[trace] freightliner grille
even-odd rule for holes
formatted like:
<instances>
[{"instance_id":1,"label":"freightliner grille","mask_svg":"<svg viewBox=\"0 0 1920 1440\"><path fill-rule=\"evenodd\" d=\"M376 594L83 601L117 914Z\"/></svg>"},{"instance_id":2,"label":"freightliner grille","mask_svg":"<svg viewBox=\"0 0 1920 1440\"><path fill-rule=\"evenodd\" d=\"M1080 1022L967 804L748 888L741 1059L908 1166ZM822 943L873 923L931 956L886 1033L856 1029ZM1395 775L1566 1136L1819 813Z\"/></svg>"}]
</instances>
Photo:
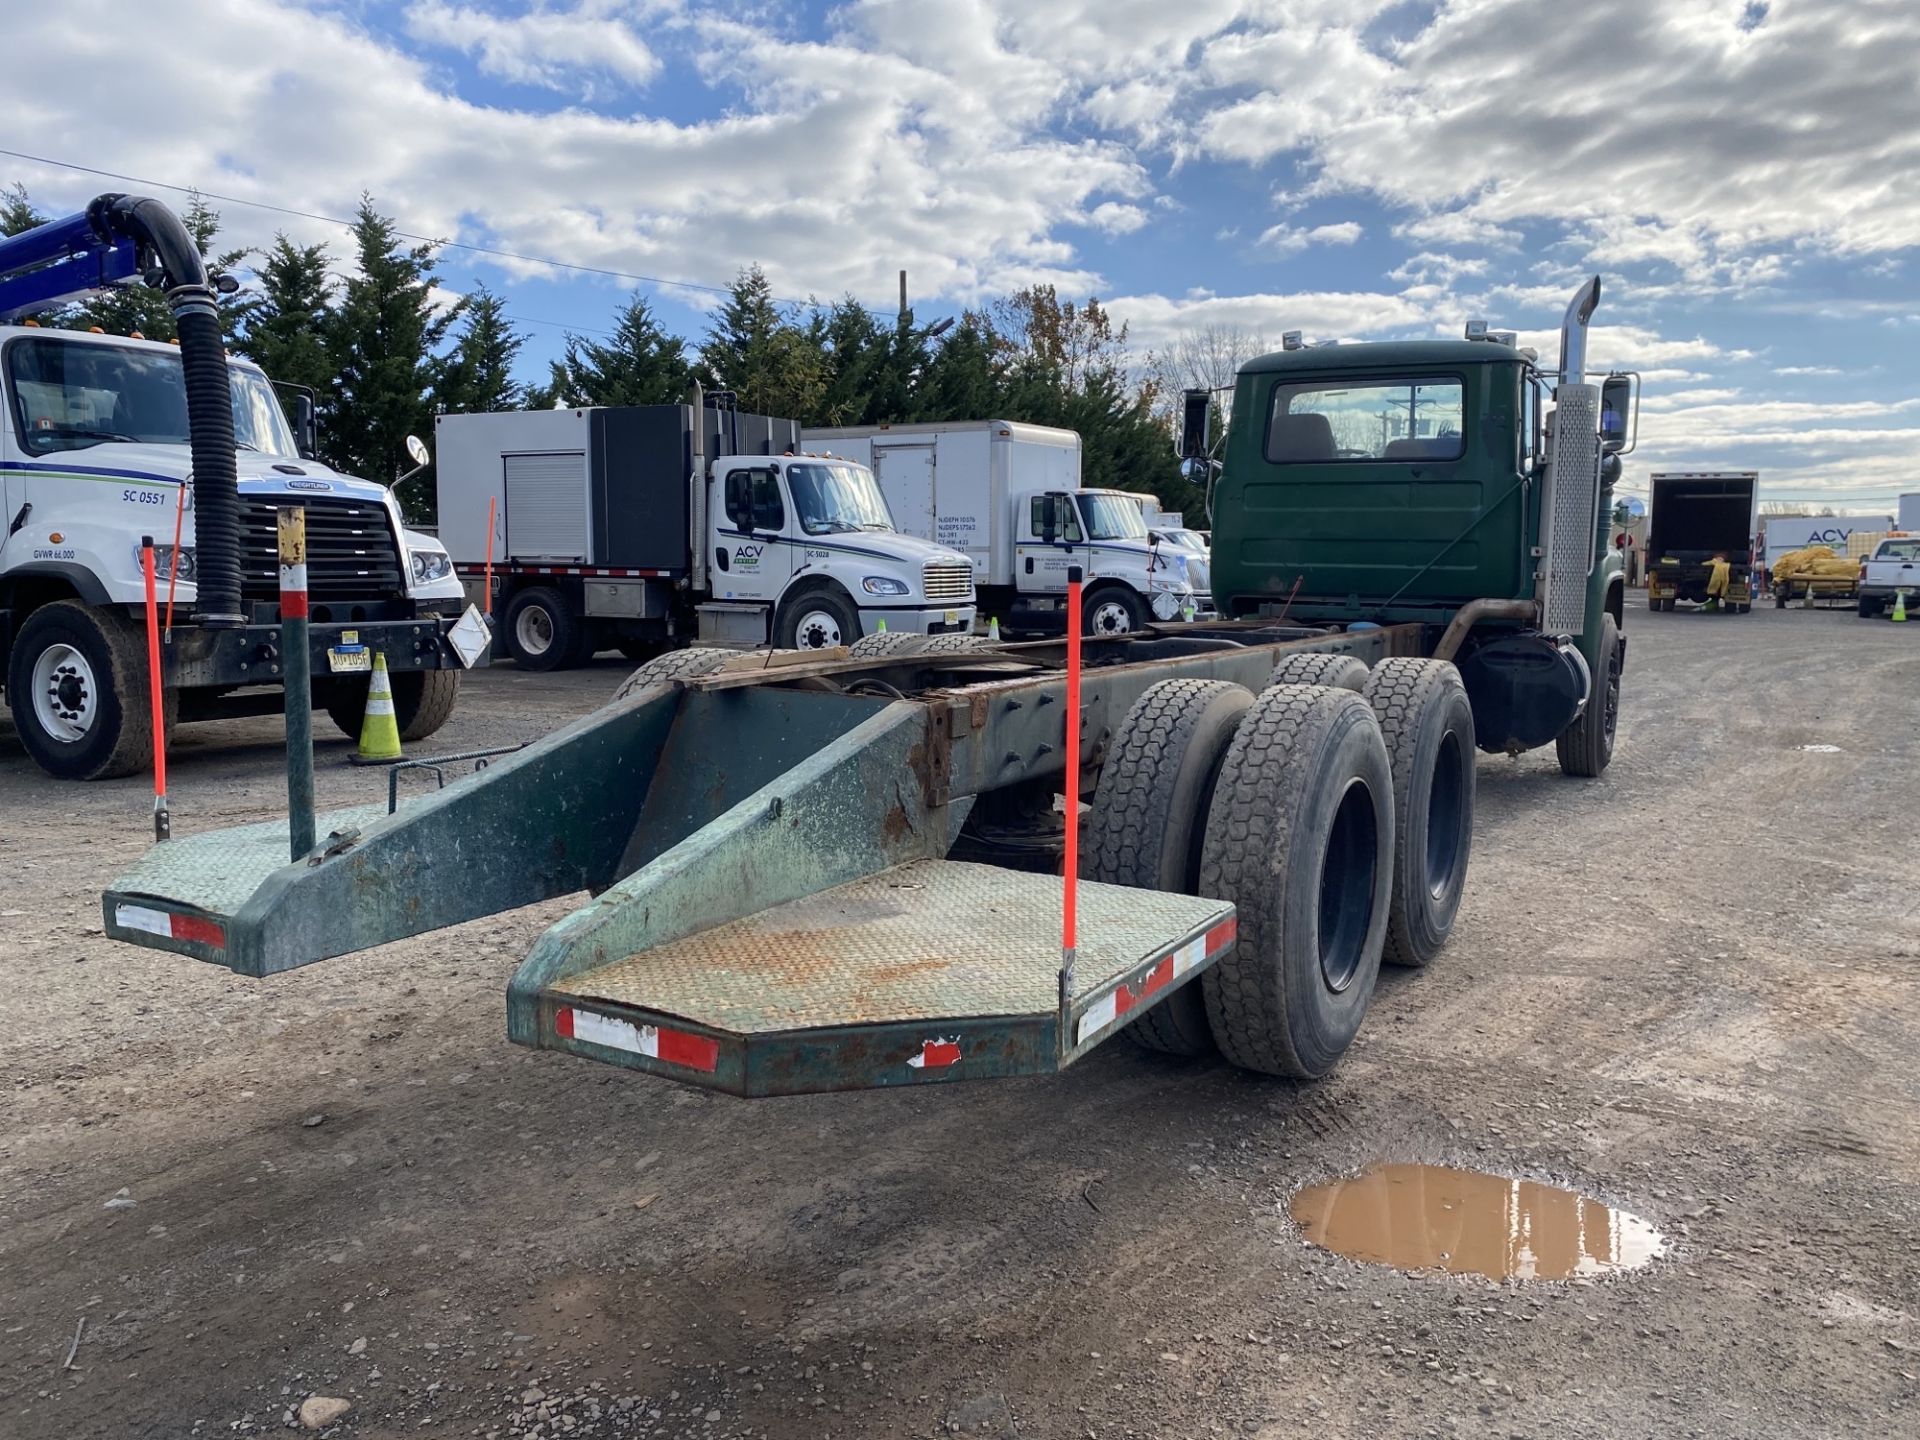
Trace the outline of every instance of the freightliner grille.
<instances>
[{"instance_id":1,"label":"freightliner grille","mask_svg":"<svg viewBox=\"0 0 1920 1440\"><path fill-rule=\"evenodd\" d=\"M945 562L928 562L924 568L924 589L929 601L939 603L972 601L973 596L973 571L970 565Z\"/></svg>"},{"instance_id":2,"label":"freightliner grille","mask_svg":"<svg viewBox=\"0 0 1920 1440\"><path fill-rule=\"evenodd\" d=\"M299 505L305 510L309 596L313 603L386 600L404 596L403 561L384 506L370 501L333 496L266 496L240 495L240 539L243 598L249 601L277 601L279 593L276 511L280 505Z\"/></svg>"}]
</instances>

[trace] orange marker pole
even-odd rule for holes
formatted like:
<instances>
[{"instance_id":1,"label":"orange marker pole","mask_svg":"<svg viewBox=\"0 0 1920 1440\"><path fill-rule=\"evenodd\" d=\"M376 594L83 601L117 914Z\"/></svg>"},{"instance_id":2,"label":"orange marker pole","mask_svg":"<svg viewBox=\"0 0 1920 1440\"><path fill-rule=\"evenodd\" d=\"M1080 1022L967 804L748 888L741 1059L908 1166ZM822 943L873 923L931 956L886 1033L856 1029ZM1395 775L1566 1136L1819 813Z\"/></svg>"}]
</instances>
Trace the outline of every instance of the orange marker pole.
<instances>
[{"instance_id":1,"label":"orange marker pole","mask_svg":"<svg viewBox=\"0 0 1920 1440\"><path fill-rule=\"evenodd\" d=\"M173 546L173 560L170 568L164 629L166 638L170 643L176 585L179 571L186 482L182 481L177 492L176 517Z\"/></svg>"},{"instance_id":2,"label":"orange marker pole","mask_svg":"<svg viewBox=\"0 0 1920 1440\"><path fill-rule=\"evenodd\" d=\"M489 496L483 596L483 615L489 618L491 614L492 592L491 578L496 510L496 497Z\"/></svg>"},{"instance_id":3,"label":"orange marker pole","mask_svg":"<svg viewBox=\"0 0 1920 1440\"><path fill-rule=\"evenodd\" d=\"M155 795L153 814L156 842L170 839L170 809L167 796L164 717L154 550L152 536L142 538L142 554L145 588L145 600Z\"/></svg>"},{"instance_id":4,"label":"orange marker pole","mask_svg":"<svg viewBox=\"0 0 1920 1440\"><path fill-rule=\"evenodd\" d=\"M1065 827L1062 967L1060 973L1061 1043L1063 1051L1072 1046L1066 1023L1072 999L1077 946L1077 887L1079 858L1080 792L1082 571L1073 566L1068 573L1066 605L1067 623L1067 670L1065 720L1065 755L1066 769L1064 793Z\"/></svg>"}]
</instances>

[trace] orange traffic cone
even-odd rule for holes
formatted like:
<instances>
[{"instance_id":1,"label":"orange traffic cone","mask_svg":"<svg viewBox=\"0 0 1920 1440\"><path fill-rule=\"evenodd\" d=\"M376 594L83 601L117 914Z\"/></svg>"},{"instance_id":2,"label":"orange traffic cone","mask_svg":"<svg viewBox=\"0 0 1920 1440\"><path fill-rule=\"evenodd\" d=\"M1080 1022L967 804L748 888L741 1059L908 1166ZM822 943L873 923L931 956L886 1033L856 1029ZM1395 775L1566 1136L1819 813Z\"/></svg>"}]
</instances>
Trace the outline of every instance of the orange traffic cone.
<instances>
[{"instance_id":1,"label":"orange traffic cone","mask_svg":"<svg viewBox=\"0 0 1920 1440\"><path fill-rule=\"evenodd\" d=\"M355 764L389 764L403 759L388 669L383 655L375 653L357 755L351 757Z\"/></svg>"}]
</instances>

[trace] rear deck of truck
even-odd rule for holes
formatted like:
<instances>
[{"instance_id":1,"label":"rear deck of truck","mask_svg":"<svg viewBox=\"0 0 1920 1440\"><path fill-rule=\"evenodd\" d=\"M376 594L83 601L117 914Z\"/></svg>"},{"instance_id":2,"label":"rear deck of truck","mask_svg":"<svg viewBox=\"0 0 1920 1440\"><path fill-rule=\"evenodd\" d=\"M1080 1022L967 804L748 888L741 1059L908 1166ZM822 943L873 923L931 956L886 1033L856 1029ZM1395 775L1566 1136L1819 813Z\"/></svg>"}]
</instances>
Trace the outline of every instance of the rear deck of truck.
<instances>
[{"instance_id":1,"label":"rear deck of truck","mask_svg":"<svg viewBox=\"0 0 1920 1440\"><path fill-rule=\"evenodd\" d=\"M541 937L513 977L506 1000L511 1040L751 1096L1041 1073L1065 1067L1229 953L1237 935L1233 904L1190 894L1080 882L1076 951L1063 963L1061 939L1067 888L1053 855L1065 822L1047 806L1024 848L1007 843L1004 796L1050 797L1068 765L1064 646L1037 644L953 653L772 664L751 655L684 679L635 678L613 702L547 738L391 812L378 805L321 817L315 852L292 858L281 823L177 837L156 847L103 897L109 935L263 976L572 892L593 896ZM1088 643L1077 764L1094 774L1122 717L1147 688L1178 677L1261 689L1286 656L1329 653L1369 662L1423 653L1422 626L1317 630L1251 623ZM979 863L1011 847L1014 864Z\"/></svg>"}]
</instances>

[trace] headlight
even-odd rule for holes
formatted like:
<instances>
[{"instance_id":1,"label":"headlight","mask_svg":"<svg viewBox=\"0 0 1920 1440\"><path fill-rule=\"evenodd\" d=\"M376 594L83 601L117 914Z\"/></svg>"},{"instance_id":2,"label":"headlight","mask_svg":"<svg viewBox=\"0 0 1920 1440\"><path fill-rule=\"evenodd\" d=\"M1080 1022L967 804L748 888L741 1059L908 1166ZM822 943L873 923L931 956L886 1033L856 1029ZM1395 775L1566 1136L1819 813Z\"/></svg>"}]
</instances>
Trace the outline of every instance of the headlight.
<instances>
[{"instance_id":1,"label":"headlight","mask_svg":"<svg viewBox=\"0 0 1920 1440\"><path fill-rule=\"evenodd\" d=\"M424 584L445 578L453 572L449 554L442 550L425 550L415 549L411 556L411 567L415 582Z\"/></svg>"},{"instance_id":2,"label":"headlight","mask_svg":"<svg viewBox=\"0 0 1920 1440\"><path fill-rule=\"evenodd\" d=\"M902 596L910 594L910 586L891 577L870 576L863 579L863 589L871 595Z\"/></svg>"},{"instance_id":3,"label":"headlight","mask_svg":"<svg viewBox=\"0 0 1920 1440\"><path fill-rule=\"evenodd\" d=\"M154 549L156 578L162 581L173 579L192 584L196 579L195 552L193 547L184 546L176 550L172 545L156 545ZM134 555L136 566L143 565L140 546L135 548ZM178 574L174 574L177 558Z\"/></svg>"}]
</instances>

